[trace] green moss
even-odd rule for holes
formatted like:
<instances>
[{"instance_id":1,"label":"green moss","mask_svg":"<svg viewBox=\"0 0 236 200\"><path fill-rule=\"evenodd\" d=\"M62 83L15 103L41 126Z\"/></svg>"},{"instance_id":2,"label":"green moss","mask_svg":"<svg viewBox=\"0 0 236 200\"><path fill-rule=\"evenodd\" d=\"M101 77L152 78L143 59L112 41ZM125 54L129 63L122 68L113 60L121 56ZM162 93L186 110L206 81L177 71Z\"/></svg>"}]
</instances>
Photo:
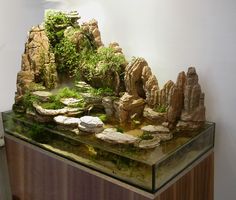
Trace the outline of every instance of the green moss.
<instances>
[{"instance_id":1,"label":"green moss","mask_svg":"<svg viewBox=\"0 0 236 200\"><path fill-rule=\"evenodd\" d=\"M140 136L139 137L140 139L145 140L149 140L153 139L153 138L152 134L148 133L149 132L145 132Z\"/></svg>"},{"instance_id":2,"label":"green moss","mask_svg":"<svg viewBox=\"0 0 236 200\"><path fill-rule=\"evenodd\" d=\"M101 96L107 96L105 95L110 96L114 95L114 91L112 89L108 88L101 88L95 89L97 88L93 88L89 89L89 92L92 94L98 96L96 95Z\"/></svg>"},{"instance_id":3,"label":"green moss","mask_svg":"<svg viewBox=\"0 0 236 200\"><path fill-rule=\"evenodd\" d=\"M57 101L52 101L54 102L47 102L40 104L42 107L42 108L47 109L54 109L55 110L56 109L60 109L64 107L65 107L62 103Z\"/></svg>"},{"instance_id":4,"label":"green moss","mask_svg":"<svg viewBox=\"0 0 236 200\"><path fill-rule=\"evenodd\" d=\"M124 133L124 129L121 127L116 127L117 131L121 133Z\"/></svg>"},{"instance_id":5,"label":"green moss","mask_svg":"<svg viewBox=\"0 0 236 200\"><path fill-rule=\"evenodd\" d=\"M78 94L76 90L68 88L69 87L64 87L66 88L60 89L56 95L56 99L61 100L59 99L66 98L73 98L82 99L82 97L79 93Z\"/></svg>"},{"instance_id":6,"label":"green moss","mask_svg":"<svg viewBox=\"0 0 236 200\"><path fill-rule=\"evenodd\" d=\"M83 108L85 105L84 99L83 98L76 90L66 87L64 88L59 90L56 95L51 96L49 102L45 103L42 104L43 107L49 109L59 109L65 106L59 101L64 98L73 98L80 99L81 101L69 107L76 107Z\"/></svg>"},{"instance_id":7,"label":"green moss","mask_svg":"<svg viewBox=\"0 0 236 200\"><path fill-rule=\"evenodd\" d=\"M154 111L161 113L163 113L167 112L167 107L163 105L161 105L157 106L155 109L154 107Z\"/></svg>"}]
</instances>

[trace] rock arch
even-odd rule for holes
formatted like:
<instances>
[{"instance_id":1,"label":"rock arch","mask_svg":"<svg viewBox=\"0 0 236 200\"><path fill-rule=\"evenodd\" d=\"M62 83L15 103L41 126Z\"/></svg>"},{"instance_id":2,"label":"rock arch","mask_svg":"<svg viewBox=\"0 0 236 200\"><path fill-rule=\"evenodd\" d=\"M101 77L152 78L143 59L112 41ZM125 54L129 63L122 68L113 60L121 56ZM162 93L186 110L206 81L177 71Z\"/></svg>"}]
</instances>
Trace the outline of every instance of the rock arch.
<instances>
[{"instance_id":1,"label":"rock arch","mask_svg":"<svg viewBox=\"0 0 236 200\"><path fill-rule=\"evenodd\" d=\"M127 65L125 73L125 80L126 90L128 94L133 96L137 98L141 98L145 99L147 104L151 107L152 107L157 104L158 98L158 90L159 92L158 82L155 76L156 75L153 75L149 66L145 59L141 58L136 58L135 60L128 65Z\"/></svg>"}]
</instances>

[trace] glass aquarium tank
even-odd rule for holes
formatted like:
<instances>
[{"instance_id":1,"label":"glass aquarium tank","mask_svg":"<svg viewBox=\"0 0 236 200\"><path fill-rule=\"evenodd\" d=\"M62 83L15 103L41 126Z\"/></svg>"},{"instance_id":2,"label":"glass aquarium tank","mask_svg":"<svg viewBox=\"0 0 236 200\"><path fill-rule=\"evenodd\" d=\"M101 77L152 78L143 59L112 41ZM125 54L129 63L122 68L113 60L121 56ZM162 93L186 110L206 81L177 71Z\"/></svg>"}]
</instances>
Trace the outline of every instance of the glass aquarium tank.
<instances>
[{"instance_id":1,"label":"glass aquarium tank","mask_svg":"<svg viewBox=\"0 0 236 200\"><path fill-rule=\"evenodd\" d=\"M214 124L206 121L205 116L204 95L198 81L198 76L194 67L189 67L187 73L179 72L176 82L168 81L161 89L158 85L158 81L145 59L139 57L128 60L123 53L122 49L116 41L105 46L102 41L98 23L95 19L80 24L80 17L77 11L67 12L50 10L46 12L44 22L40 25L32 27L29 33L22 58L21 69L17 76L17 90L12 111L2 113L5 132L19 138L74 161L108 175L150 192L155 192L206 152L214 146Z\"/></svg>"}]
</instances>

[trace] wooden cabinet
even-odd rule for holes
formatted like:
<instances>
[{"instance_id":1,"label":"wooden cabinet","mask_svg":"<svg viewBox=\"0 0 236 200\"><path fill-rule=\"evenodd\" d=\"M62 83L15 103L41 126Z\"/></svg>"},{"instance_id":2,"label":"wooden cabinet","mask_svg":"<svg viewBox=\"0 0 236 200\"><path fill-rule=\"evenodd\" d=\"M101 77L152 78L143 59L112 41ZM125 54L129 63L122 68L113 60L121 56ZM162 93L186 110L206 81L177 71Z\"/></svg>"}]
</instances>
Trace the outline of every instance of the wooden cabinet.
<instances>
[{"instance_id":1,"label":"wooden cabinet","mask_svg":"<svg viewBox=\"0 0 236 200\"><path fill-rule=\"evenodd\" d=\"M92 170L39 148L9 135L6 135L6 146L11 186L14 200L146 200L150 199L161 200L213 200L214 160L213 150L211 150L196 161L187 169L180 174L159 191L155 194L151 194Z\"/></svg>"}]
</instances>

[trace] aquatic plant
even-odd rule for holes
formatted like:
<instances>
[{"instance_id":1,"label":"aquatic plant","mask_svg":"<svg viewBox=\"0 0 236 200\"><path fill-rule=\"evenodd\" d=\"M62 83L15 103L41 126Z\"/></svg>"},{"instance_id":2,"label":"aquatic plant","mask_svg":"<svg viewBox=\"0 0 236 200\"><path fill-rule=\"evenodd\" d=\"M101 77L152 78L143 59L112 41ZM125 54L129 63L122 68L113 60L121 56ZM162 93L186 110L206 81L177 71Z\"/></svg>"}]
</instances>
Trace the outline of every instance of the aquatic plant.
<instances>
[{"instance_id":1,"label":"aquatic plant","mask_svg":"<svg viewBox=\"0 0 236 200\"><path fill-rule=\"evenodd\" d=\"M48 143L51 139L51 135L45 130L43 125L37 124L36 123L31 125L30 130L28 130L28 133L31 138L32 139L38 142L43 143Z\"/></svg>"}]
</instances>

